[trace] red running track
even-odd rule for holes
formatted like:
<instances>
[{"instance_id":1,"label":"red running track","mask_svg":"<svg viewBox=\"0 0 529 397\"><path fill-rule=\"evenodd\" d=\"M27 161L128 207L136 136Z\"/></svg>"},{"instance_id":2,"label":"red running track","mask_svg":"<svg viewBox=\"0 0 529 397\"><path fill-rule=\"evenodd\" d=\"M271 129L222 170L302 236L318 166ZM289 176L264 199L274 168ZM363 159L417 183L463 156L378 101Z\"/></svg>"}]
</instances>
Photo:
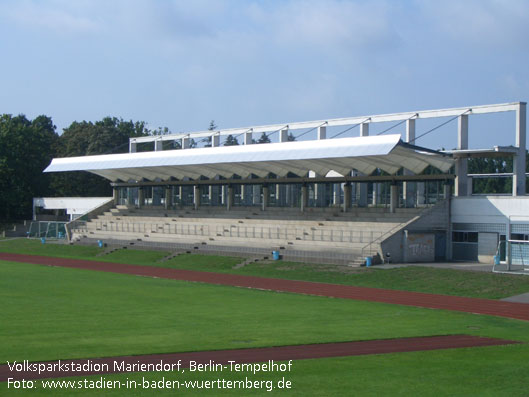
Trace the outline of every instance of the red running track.
<instances>
[{"instance_id":1,"label":"red running track","mask_svg":"<svg viewBox=\"0 0 529 397\"><path fill-rule=\"evenodd\" d=\"M121 363L130 364L176 364L181 360L181 368L189 368L191 360L198 364L215 363L229 366L229 361L233 361L238 364L245 363L270 363L270 360L279 361L319 358L420 351L470 347L503 345L519 343L514 341L466 335L446 335L438 336L332 343L257 348L161 354L66 360L61 360L65 365L62 370L56 367L49 370L45 366L43 371L11 370L7 364L0 365L0 382L7 381L9 377L17 380L24 379L28 380L35 379L131 372L141 372L137 370L129 370L125 367L120 367ZM71 371L78 365L86 365L86 370L78 371ZM53 364L59 361L43 362L34 364ZM100 366L107 363L108 369ZM117 369L113 363L118 362Z\"/></svg>"},{"instance_id":2,"label":"red running track","mask_svg":"<svg viewBox=\"0 0 529 397\"><path fill-rule=\"evenodd\" d=\"M148 266L133 265L85 260L5 253L0 253L0 260L101 271L115 273L189 281L275 291L305 294L329 297L377 302L456 311L505 317L529 321L529 305L520 303L434 294L333 284L238 275L176 269Z\"/></svg>"}]
</instances>

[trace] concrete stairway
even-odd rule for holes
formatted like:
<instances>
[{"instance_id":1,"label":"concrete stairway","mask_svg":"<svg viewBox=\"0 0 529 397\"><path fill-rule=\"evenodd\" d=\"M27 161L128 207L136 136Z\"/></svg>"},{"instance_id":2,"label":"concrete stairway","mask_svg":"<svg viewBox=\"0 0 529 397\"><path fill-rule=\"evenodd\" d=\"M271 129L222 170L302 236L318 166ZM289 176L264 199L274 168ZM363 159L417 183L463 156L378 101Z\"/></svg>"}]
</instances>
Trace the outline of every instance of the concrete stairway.
<instances>
[{"instance_id":1,"label":"concrete stairway","mask_svg":"<svg viewBox=\"0 0 529 397\"><path fill-rule=\"evenodd\" d=\"M158 207L148 207L141 209L129 208L125 206L116 206L73 230L73 238L77 240L116 240L147 243L157 243L172 244L181 248L206 246L212 250L230 247L236 252L250 252L249 248L263 252L280 251L284 259L333 263L359 264L367 255L375 255L379 250L378 244L372 244L367 252L365 248L368 244L378 239L390 230L395 229L417 218L420 210L401 209L394 213L389 213L385 208L355 208L350 212L342 213L337 210L320 209L303 212L291 209L271 209L264 211L248 208L229 211L218 208L167 210Z\"/></svg>"}]
</instances>

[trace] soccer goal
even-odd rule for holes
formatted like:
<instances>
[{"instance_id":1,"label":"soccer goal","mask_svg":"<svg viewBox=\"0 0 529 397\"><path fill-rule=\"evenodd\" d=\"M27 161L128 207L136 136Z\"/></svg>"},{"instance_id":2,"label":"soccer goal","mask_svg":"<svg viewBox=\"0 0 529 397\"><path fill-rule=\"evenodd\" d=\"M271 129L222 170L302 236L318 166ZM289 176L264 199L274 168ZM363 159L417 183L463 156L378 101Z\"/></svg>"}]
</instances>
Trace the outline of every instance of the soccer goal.
<instances>
[{"instance_id":1,"label":"soccer goal","mask_svg":"<svg viewBox=\"0 0 529 397\"><path fill-rule=\"evenodd\" d=\"M35 221L30 223L30 227L28 233L28 237L33 238L43 238L58 239L62 239L66 238L66 233L65 226L66 222L46 221Z\"/></svg>"},{"instance_id":2,"label":"soccer goal","mask_svg":"<svg viewBox=\"0 0 529 397\"><path fill-rule=\"evenodd\" d=\"M529 275L529 241L525 240L509 240L500 243L505 243L504 253L505 251L505 261L496 260L493 269L494 272L504 272L521 274L525 274ZM500 246L497 254L500 258L500 252L504 250Z\"/></svg>"}]
</instances>

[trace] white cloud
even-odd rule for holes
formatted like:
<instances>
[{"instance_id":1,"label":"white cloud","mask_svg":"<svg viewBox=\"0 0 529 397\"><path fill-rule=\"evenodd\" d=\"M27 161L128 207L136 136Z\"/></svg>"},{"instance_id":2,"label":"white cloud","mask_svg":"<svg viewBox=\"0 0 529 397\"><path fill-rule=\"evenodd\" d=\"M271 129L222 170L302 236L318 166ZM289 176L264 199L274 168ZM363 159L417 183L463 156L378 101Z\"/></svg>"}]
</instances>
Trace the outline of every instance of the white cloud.
<instances>
[{"instance_id":1,"label":"white cloud","mask_svg":"<svg viewBox=\"0 0 529 397\"><path fill-rule=\"evenodd\" d=\"M421 3L423 15L433 22L436 28L453 39L484 47L490 47L491 45L508 47L525 42L529 31L529 26L526 22L529 18L529 2L525 0L468 0L464 1L458 0L445 0L441 1L429 1Z\"/></svg>"},{"instance_id":2,"label":"white cloud","mask_svg":"<svg viewBox=\"0 0 529 397\"><path fill-rule=\"evenodd\" d=\"M95 16L86 15L79 11L85 7L85 3L81 1L79 3L59 1L41 2L28 0L12 3L3 3L0 9L3 16L26 28L49 31L62 34L81 33L93 33L101 30L101 20Z\"/></svg>"}]
</instances>

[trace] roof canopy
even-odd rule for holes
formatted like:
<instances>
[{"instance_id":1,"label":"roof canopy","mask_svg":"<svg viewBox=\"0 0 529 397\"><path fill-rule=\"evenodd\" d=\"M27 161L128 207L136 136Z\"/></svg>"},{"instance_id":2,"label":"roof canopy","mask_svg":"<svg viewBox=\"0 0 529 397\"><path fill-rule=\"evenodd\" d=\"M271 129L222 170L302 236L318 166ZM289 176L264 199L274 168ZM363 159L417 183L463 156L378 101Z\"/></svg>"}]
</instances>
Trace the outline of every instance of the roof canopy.
<instances>
[{"instance_id":1,"label":"roof canopy","mask_svg":"<svg viewBox=\"0 0 529 397\"><path fill-rule=\"evenodd\" d=\"M55 158L43 172L87 171L104 177L114 182L127 181L183 179L187 177L191 179L223 177L232 178L235 174L245 179L253 174L263 178L272 173L282 178L290 173L303 177L310 171L324 176L332 170L342 175L349 175L353 168L368 175L378 168L390 174L394 174L403 167L415 173L420 173L430 164L446 173L454 163L450 156L401 142L400 135L387 135L323 140L201 148L191 149L62 158Z\"/></svg>"}]
</instances>

